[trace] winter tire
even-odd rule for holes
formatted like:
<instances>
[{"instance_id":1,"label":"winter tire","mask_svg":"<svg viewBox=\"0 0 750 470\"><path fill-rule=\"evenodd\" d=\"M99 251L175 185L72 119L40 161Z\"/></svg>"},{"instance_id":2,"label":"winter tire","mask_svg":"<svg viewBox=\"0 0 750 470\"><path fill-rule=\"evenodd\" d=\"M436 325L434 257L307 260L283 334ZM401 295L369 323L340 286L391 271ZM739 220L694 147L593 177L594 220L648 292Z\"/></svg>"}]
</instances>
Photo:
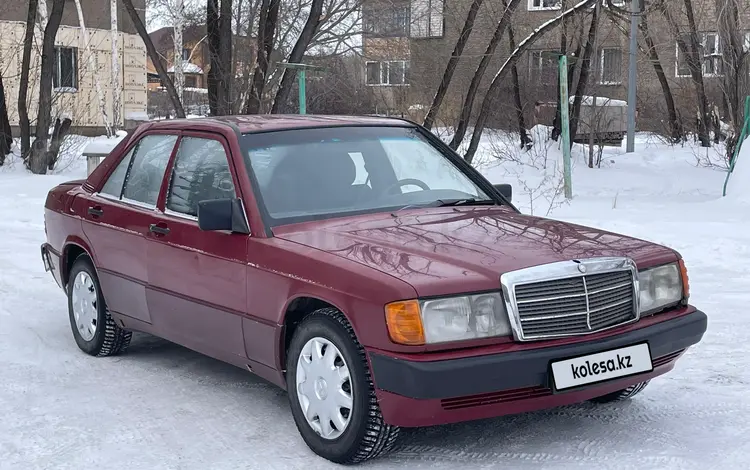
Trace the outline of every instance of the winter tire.
<instances>
[{"instance_id":1,"label":"winter tire","mask_svg":"<svg viewBox=\"0 0 750 470\"><path fill-rule=\"evenodd\" d=\"M316 454L333 462L343 464L354 464L382 455L391 450L399 434L399 428L384 423L376 397L364 350L355 337L352 327L341 312L333 308L324 308L314 312L300 323L294 333L287 355L287 387L292 413L297 427L305 442Z\"/></svg>"},{"instance_id":2,"label":"winter tire","mask_svg":"<svg viewBox=\"0 0 750 470\"><path fill-rule=\"evenodd\" d=\"M96 271L89 257L81 254L75 261L70 273L67 288L69 315L70 323L75 340L79 348L89 355L102 357L115 355L124 351L128 346L132 336L132 332L120 328L110 316L104 300Z\"/></svg>"},{"instance_id":3,"label":"winter tire","mask_svg":"<svg viewBox=\"0 0 750 470\"><path fill-rule=\"evenodd\" d=\"M608 403L613 402L620 401L631 398L636 395L643 391L646 387L650 381L646 381L631 386L621 390L613 392L609 394L597 397L590 400L597 403Z\"/></svg>"}]
</instances>

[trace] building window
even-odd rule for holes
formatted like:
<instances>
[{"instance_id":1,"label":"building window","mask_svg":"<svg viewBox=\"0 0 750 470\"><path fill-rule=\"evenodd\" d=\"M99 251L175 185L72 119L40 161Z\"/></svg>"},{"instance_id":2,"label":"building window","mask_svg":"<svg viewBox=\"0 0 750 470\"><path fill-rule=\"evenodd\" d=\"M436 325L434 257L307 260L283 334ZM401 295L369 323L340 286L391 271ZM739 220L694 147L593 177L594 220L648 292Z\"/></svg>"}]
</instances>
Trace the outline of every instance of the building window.
<instances>
[{"instance_id":1,"label":"building window","mask_svg":"<svg viewBox=\"0 0 750 470\"><path fill-rule=\"evenodd\" d=\"M55 47L53 58L53 87L58 91L76 92L78 88L77 48L63 47Z\"/></svg>"},{"instance_id":2,"label":"building window","mask_svg":"<svg viewBox=\"0 0 750 470\"><path fill-rule=\"evenodd\" d=\"M184 83L185 87L190 88L196 88L198 87L197 82L197 77L193 75L187 75L183 78L185 79Z\"/></svg>"},{"instance_id":3,"label":"building window","mask_svg":"<svg viewBox=\"0 0 750 470\"><path fill-rule=\"evenodd\" d=\"M393 6L385 8L365 8L363 11L363 25L365 33L372 36L389 37L405 37L408 35L409 15L409 8L405 5L400 6Z\"/></svg>"},{"instance_id":4,"label":"building window","mask_svg":"<svg viewBox=\"0 0 750 470\"><path fill-rule=\"evenodd\" d=\"M538 85L550 85L557 83L558 63L556 56L560 51L532 50L529 53L529 77L530 83Z\"/></svg>"},{"instance_id":5,"label":"building window","mask_svg":"<svg viewBox=\"0 0 750 470\"><path fill-rule=\"evenodd\" d=\"M622 52L620 48L605 48L601 50L600 67L601 72L599 83L605 85L618 85L622 83L621 66L622 68Z\"/></svg>"},{"instance_id":6,"label":"building window","mask_svg":"<svg viewBox=\"0 0 750 470\"><path fill-rule=\"evenodd\" d=\"M190 59L191 53L190 49L187 48L183 48L182 53L182 60L185 61L189 61Z\"/></svg>"},{"instance_id":7,"label":"building window","mask_svg":"<svg viewBox=\"0 0 750 470\"><path fill-rule=\"evenodd\" d=\"M444 27L443 14L444 0L411 0L411 37L416 38L423 38L442 37L444 34Z\"/></svg>"},{"instance_id":8,"label":"building window","mask_svg":"<svg viewBox=\"0 0 750 470\"><path fill-rule=\"evenodd\" d=\"M702 75L709 77L723 75L723 48L719 34L714 32L708 32L704 33L698 33L699 47L699 56L701 57L702 69ZM676 77L689 77L691 74L687 59L677 43L676 46ZM685 34L682 39L688 49L690 46L690 34Z\"/></svg>"},{"instance_id":9,"label":"building window","mask_svg":"<svg viewBox=\"0 0 750 470\"><path fill-rule=\"evenodd\" d=\"M408 85L408 69L409 65L408 61L399 60L397 61L371 61L366 63L366 82L368 86L399 86Z\"/></svg>"},{"instance_id":10,"label":"building window","mask_svg":"<svg viewBox=\"0 0 750 470\"><path fill-rule=\"evenodd\" d=\"M541 10L559 10L561 7L561 0L528 0L528 11Z\"/></svg>"}]
</instances>

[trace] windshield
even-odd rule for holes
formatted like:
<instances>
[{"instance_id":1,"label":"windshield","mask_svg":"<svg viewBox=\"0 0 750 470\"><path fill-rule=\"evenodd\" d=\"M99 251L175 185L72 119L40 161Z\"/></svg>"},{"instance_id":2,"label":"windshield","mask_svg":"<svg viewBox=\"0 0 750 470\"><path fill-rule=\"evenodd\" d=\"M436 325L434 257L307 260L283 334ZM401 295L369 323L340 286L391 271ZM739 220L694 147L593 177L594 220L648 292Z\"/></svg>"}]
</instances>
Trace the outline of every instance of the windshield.
<instances>
[{"instance_id":1,"label":"windshield","mask_svg":"<svg viewBox=\"0 0 750 470\"><path fill-rule=\"evenodd\" d=\"M248 161L255 175L262 201L270 217L276 222L283 223L331 217L341 215L399 209L412 206L424 206L454 203L487 203L491 199L475 183L414 128L388 127L338 127L305 129L243 135L244 145Z\"/></svg>"}]
</instances>

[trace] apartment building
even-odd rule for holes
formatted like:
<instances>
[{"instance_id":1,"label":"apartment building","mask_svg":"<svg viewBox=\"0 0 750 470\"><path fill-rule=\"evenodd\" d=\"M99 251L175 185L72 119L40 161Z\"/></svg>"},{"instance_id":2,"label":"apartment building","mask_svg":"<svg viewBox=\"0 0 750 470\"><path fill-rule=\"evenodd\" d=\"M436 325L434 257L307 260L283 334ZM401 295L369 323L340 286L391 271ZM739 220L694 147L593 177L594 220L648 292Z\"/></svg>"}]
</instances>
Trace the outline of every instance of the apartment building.
<instances>
[{"instance_id":1,"label":"apartment building","mask_svg":"<svg viewBox=\"0 0 750 470\"><path fill-rule=\"evenodd\" d=\"M98 79L105 96L105 102L111 120L112 112L112 93L110 80L112 63L112 34L110 26L110 0L81 0L84 18L89 37L89 45L85 41L81 30L75 2L66 2L61 24L55 40L53 80L53 117L68 117L72 119L74 132L94 135L104 133L104 121L101 115L95 80ZM142 116L146 110L146 50L125 9L121 4L118 13L118 43L122 107L121 123L130 116ZM8 104L9 119L16 134L18 121L17 99L19 86L28 2L20 1L0 2L0 72L3 76ZM37 114L38 87L41 57L42 29L37 25L32 49L31 68L27 107L32 121ZM134 6L145 16L145 0L133 0ZM96 70L90 70L88 50L94 55ZM46 0L48 12L52 9L52 0Z\"/></svg>"},{"instance_id":2,"label":"apartment building","mask_svg":"<svg viewBox=\"0 0 750 470\"><path fill-rule=\"evenodd\" d=\"M366 0L363 9L363 48L366 85L372 90L378 113L406 115L419 120L431 102L464 24L472 0ZM556 28L533 44L517 64L527 121L549 123L549 114L553 112L557 94L557 63L553 56L561 50L561 28ZM629 57L629 27L627 14L619 22L602 12L597 39L595 74L587 93L619 100L627 99L627 72ZM477 17L471 37L462 55L446 100L441 111L448 121L457 114L467 88L501 17L507 0L485 0ZM689 119L695 115L695 99L687 65L662 15L651 14L649 25L662 66L667 76L681 115ZM722 47L717 28L715 1L693 0L702 49L703 70L708 94L712 105L721 106ZM637 55L639 126L655 130L664 119L664 100L653 65L643 53ZM542 24L562 13L562 0L521 0L511 22L516 45ZM502 84L494 120L500 126L515 118L510 97L512 82L509 74ZM507 30L492 59L480 88L481 97L510 52ZM577 41L571 39L582 34L584 43L591 17L582 15L570 20L566 25L569 47ZM687 30L684 12L676 6L675 17L683 31ZM630 0L611 0L613 4L629 10ZM574 0L566 0L566 8L574 4ZM750 36L745 34L746 46L750 44ZM741 14L750 19L749 11ZM645 46L640 36L639 46Z\"/></svg>"}]
</instances>

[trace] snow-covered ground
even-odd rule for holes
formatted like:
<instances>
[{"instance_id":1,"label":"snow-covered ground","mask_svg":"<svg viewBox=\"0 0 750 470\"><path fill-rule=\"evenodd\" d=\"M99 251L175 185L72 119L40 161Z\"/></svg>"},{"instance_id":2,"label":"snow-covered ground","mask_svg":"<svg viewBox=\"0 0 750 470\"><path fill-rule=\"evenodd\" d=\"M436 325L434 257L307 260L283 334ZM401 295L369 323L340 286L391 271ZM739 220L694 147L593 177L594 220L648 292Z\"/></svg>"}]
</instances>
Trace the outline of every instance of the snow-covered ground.
<instances>
[{"instance_id":1,"label":"snow-covered ground","mask_svg":"<svg viewBox=\"0 0 750 470\"><path fill-rule=\"evenodd\" d=\"M669 148L640 135L636 154L606 149L602 169L588 169L578 155L573 169L574 202L553 209L552 217L613 230L673 246L684 255L689 269L693 303L710 315L709 328L701 344L687 352L672 373L655 381L631 402L599 406L588 404L490 420L406 432L396 452L363 467L375 469L709 469L741 469L750 467L750 316L745 310L750 303L750 204L735 195L750 186L750 144L738 165L728 198L720 199L724 173L694 166L693 149ZM295 430L285 394L243 371L150 336L136 336L127 355L105 359L93 359L77 350L68 323L65 297L42 267L38 249L44 238L42 208L48 189L62 181L83 176L85 165L79 160L55 176L30 176L18 165L0 170L0 469L95 469L113 467L152 469L329 469L336 466L311 454ZM517 202L528 212L528 194L521 194L516 174L530 187L543 178L533 170L509 163L498 166L484 158L479 165L493 182L514 182ZM549 205L544 197L537 199L535 213L545 214Z\"/></svg>"}]
</instances>

